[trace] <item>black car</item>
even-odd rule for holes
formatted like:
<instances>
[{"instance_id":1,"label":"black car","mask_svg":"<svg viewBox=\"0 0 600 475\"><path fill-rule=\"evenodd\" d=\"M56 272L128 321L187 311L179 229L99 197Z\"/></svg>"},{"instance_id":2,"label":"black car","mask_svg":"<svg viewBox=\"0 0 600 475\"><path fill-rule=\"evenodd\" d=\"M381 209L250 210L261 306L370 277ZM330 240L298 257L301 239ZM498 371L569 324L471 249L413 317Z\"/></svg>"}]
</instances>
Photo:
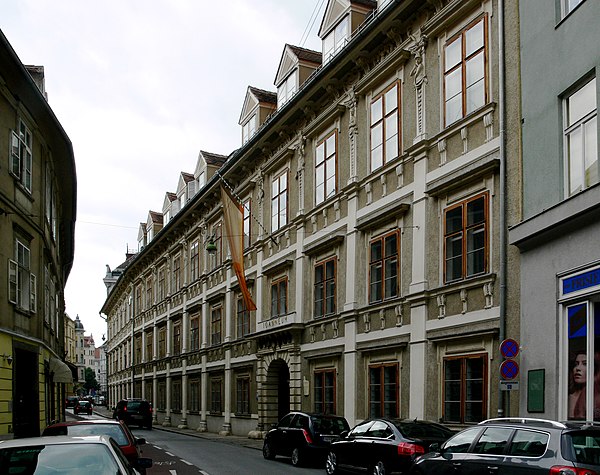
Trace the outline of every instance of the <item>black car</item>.
<instances>
[{"instance_id":1,"label":"black car","mask_svg":"<svg viewBox=\"0 0 600 475\"><path fill-rule=\"evenodd\" d=\"M525 418L500 418L487 420L464 430L448 440L440 447L433 447L431 452L419 458L411 469L410 474L429 475L469 475L473 474L516 475L597 475L600 471L600 426L593 423L558 422L546 420Z\"/></svg>"},{"instance_id":2,"label":"black car","mask_svg":"<svg viewBox=\"0 0 600 475\"><path fill-rule=\"evenodd\" d=\"M291 412L284 417L266 434L263 446L263 455L265 459L274 459L277 455L290 456L293 466L298 466L303 464L325 458L330 444L339 438L341 433L348 430L349 426L345 418L333 415L314 414L301 412Z\"/></svg>"},{"instance_id":3,"label":"black car","mask_svg":"<svg viewBox=\"0 0 600 475\"><path fill-rule=\"evenodd\" d=\"M68 408L74 408L79 400L80 399L76 396L68 396L65 401L65 407Z\"/></svg>"},{"instance_id":4,"label":"black car","mask_svg":"<svg viewBox=\"0 0 600 475\"><path fill-rule=\"evenodd\" d=\"M442 425L434 422L415 420L407 420L380 418L374 418L362 422L353 428L350 432L342 434L341 439L331 444L326 463L326 471L328 475L336 474L341 470L353 472L367 472L374 475L383 475L387 473L396 472L406 473L417 457L427 452L430 444L443 442L453 435L453 431Z\"/></svg>"},{"instance_id":5,"label":"black car","mask_svg":"<svg viewBox=\"0 0 600 475\"><path fill-rule=\"evenodd\" d=\"M74 408L74 414L79 414L84 413L90 415L91 415L93 411L93 407L91 403L89 401L85 400L79 400L76 404Z\"/></svg>"},{"instance_id":6,"label":"black car","mask_svg":"<svg viewBox=\"0 0 600 475\"><path fill-rule=\"evenodd\" d=\"M113 412L113 418L124 421L128 425L135 425L152 429L152 407L151 403L143 399L135 398L128 398L119 401Z\"/></svg>"}]
</instances>

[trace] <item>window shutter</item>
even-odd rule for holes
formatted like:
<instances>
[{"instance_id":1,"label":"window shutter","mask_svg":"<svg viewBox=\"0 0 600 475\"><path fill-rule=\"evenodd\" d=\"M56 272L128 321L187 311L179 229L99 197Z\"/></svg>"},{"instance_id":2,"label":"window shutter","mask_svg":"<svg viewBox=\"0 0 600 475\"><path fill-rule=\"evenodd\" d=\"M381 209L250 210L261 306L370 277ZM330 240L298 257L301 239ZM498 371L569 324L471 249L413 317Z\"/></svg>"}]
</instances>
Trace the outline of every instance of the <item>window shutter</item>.
<instances>
[{"instance_id":1,"label":"window shutter","mask_svg":"<svg viewBox=\"0 0 600 475\"><path fill-rule=\"evenodd\" d=\"M30 310L33 314L34 313L36 312L37 300L36 302L37 292L37 288L36 284L37 280L35 274L31 273L30 276Z\"/></svg>"},{"instance_id":2,"label":"window shutter","mask_svg":"<svg viewBox=\"0 0 600 475\"><path fill-rule=\"evenodd\" d=\"M9 280L8 296L9 302L14 303L12 304L17 304L17 273L18 267L17 262L13 261L14 260L9 260L9 277L8 282Z\"/></svg>"},{"instance_id":3,"label":"window shutter","mask_svg":"<svg viewBox=\"0 0 600 475\"><path fill-rule=\"evenodd\" d=\"M10 171L15 175L20 178L20 168L21 170L20 161L20 143L18 134L14 131L11 131L11 154L10 152L11 160L11 165Z\"/></svg>"}]
</instances>

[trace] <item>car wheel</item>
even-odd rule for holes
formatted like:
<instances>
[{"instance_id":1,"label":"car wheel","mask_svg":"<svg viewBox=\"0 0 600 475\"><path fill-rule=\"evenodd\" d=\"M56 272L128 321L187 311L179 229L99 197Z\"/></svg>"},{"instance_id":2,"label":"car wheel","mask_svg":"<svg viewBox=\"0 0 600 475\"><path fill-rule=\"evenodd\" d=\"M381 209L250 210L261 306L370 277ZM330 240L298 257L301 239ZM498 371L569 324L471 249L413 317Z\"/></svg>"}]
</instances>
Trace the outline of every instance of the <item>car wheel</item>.
<instances>
[{"instance_id":1,"label":"car wheel","mask_svg":"<svg viewBox=\"0 0 600 475\"><path fill-rule=\"evenodd\" d=\"M326 471L327 475L333 475L337 473L338 473L337 466L337 461L336 454L333 452L329 452L327 456L326 463Z\"/></svg>"},{"instance_id":2,"label":"car wheel","mask_svg":"<svg viewBox=\"0 0 600 475\"><path fill-rule=\"evenodd\" d=\"M302 452L300 448L298 447L294 447L292 451L291 458L292 465L296 467L301 466L303 462Z\"/></svg>"},{"instance_id":3,"label":"car wheel","mask_svg":"<svg viewBox=\"0 0 600 475\"><path fill-rule=\"evenodd\" d=\"M276 455L272 445L269 441L265 441L263 445L263 457L266 459L270 460L274 459Z\"/></svg>"},{"instance_id":4,"label":"car wheel","mask_svg":"<svg viewBox=\"0 0 600 475\"><path fill-rule=\"evenodd\" d=\"M371 474L374 475L384 475L386 474L386 470L385 465L382 461L377 461L372 468Z\"/></svg>"}]
</instances>

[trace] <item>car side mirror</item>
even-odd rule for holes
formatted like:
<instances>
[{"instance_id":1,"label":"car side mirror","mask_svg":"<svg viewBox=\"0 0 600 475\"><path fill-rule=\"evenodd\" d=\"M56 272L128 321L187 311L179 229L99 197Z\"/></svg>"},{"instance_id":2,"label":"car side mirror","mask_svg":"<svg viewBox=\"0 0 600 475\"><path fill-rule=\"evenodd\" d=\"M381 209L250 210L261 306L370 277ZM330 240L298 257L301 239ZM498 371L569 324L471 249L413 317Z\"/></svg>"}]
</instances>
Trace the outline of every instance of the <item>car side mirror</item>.
<instances>
[{"instance_id":1,"label":"car side mirror","mask_svg":"<svg viewBox=\"0 0 600 475\"><path fill-rule=\"evenodd\" d=\"M146 439L144 438L135 438L135 441L137 445L141 445L146 444Z\"/></svg>"},{"instance_id":2,"label":"car side mirror","mask_svg":"<svg viewBox=\"0 0 600 475\"><path fill-rule=\"evenodd\" d=\"M349 431L345 430L340 433L340 437L344 439L348 437Z\"/></svg>"},{"instance_id":3,"label":"car side mirror","mask_svg":"<svg viewBox=\"0 0 600 475\"><path fill-rule=\"evenodd\" d=\"M438 443L433 443L429 445L429 451L431 452L440 453L440 444Z\"/></svg>"},{"instance_id":4,"label":"car side mirror","mask_svg":"<svg viewBox=\"0 0 600 475\"><path fill-rule=\"evenodd\" d=\"M134 468L138 468L145 469L153 467L153 463L152 459L148 458L139 458L135 460Z\"/></svg>"}]
</instances>

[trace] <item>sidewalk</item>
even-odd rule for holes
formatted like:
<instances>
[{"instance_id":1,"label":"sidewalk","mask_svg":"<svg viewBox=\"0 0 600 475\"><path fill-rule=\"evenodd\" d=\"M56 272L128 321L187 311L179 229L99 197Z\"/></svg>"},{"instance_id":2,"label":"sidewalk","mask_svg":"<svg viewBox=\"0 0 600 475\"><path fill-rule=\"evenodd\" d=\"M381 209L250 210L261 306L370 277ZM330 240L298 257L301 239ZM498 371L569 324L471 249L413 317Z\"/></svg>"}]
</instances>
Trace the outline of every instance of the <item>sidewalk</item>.
<instances>
[{"instance_id":1,"label":"sidewalk","mask_svg":"<svg viewBox=\"0 0 600 475\"><path fill-rule=\"evenodd\" d=\"M263 439L251 439L247 437L237 436L236 435L224 436L217 433L209 432L198 432L193 429L180 429L176 427L165 427L161 425L154 425L153 429L169 432L182 434L188 436L211 440L227 444L246 447L258 450L262 450L263 444ZM93 412L102 417L112 419L112 411L103 406L94 406Z\"/></svg>"}]
</instances>

